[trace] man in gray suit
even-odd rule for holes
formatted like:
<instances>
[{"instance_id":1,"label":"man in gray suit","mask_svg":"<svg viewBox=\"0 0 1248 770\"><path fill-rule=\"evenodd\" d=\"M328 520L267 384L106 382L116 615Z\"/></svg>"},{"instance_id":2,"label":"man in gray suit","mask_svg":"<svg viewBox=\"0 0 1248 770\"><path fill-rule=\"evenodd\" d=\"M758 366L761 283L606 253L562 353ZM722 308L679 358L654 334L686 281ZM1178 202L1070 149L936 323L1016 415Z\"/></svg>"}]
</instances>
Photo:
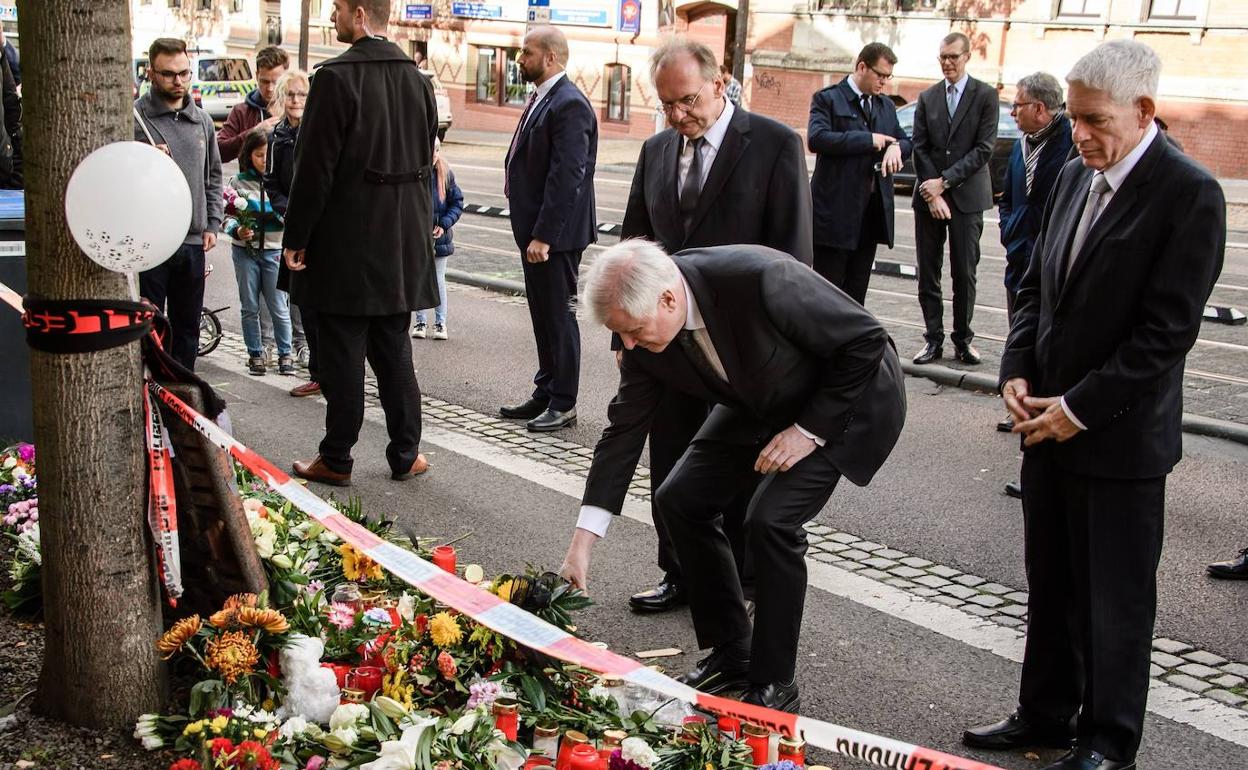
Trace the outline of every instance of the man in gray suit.
<instances>
[{"instance_id":1,"label":"man in gray suit","mask_svg":"<svg viewBox=\"0 0 1248 770\"><path fill-rule=\"evenodd\" d=\"M948 236L953 287L953 342L957 360L967 364L980 364L979 353L970 345L974 335L970 325L975 301L976 269L980 256L979 241L983 227L983 211L991 207L993 201L988 162L996 140L999 112L997 92L989 85L970 77L965 70L970 57L970 41L964 34L955 32L943 38L939 58L944 79L923 92L918 100L913 131L916 184L914 200L919 299L925 322L925 348L913 359L916 364L932 363L942 357L944 336L941 279L944 244Z\"/></svg>"}]
</instances>

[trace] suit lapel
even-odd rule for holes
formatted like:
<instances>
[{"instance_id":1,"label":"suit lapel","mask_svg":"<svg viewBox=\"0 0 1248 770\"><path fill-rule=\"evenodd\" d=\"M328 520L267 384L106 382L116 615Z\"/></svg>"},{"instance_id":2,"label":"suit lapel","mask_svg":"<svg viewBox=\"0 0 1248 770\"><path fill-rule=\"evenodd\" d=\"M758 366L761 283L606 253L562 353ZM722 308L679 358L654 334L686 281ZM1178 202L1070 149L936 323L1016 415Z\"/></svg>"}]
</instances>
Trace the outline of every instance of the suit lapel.
<instances>
[{"instance_id":1,"label":"suit lapel","mask_svg":"<svg viewBox=\"0 0 1248 770\"><path fill-rule=\"evenodd\" d=\"M694 213L686 238L693 232L710 209L718 203L717 199L727 180L749 144L749 121L748 114L740 108L735 108L723 141L714 158L708 177L699 195L697 208Z\"/></svg>"},{"instance_id":2,"label":"suit lapel","mask_svg":"<svg viewBox=\"0 0 1248 770\"><path fill-rule=\"evenodd\" d=\"M1053 243L1058 247L1055 253L1050 247L1050 253L1054 256L1042 267L1049 272L1048 278L1049 284L1057 288L1058 302L1065 290L1065 277L1064 273L1073 239L1080 218L1093 171L1083 166L1065 191L1061 210L1068 213L1060 219ZM1054 217L1051 222L1058 221Z\"/></svg>"},{"instance_id":3,"label":"suit lapel","mask_svg":"<svg viewBox=\"0 0 1248 770\"><path fill-rule=\"evenodd\" d=\"M969 110L971 101L973 101L977 83L976 79L968 77L966 85L957 106L956 111L949 126L949 136L952 136ZM947 101L944 108L947 114Z\"/></svg>"},{"instance_id":4,"label":"suit lapel","mask_svg":"<svg viewBox=\"0 0 1248 770\"><path fill-rule=\"evenodd\" d=\"M685 236L682 222L680 221L678 199L678 164L681 145L681 134L671 129L668 138L659 148L658 157L651 161L653 167L647 168L647 204L650 208L652 219L655 223L653 228L660 241L666 242L663 236L672 233L678 233L680 237L674 241L678 244L683 244Z\"/></svg>"},{"instance_id":5,"label":"suit lapel","mask_svg":"<svg viewBox=\"0 0 1248 770\"><path fill-rule=\"evenodd\" d=\"M727 387L740 398L744 391L741 386L745 381L745 374L741 368L735 336L729 318L719 307L717 294L705 281L695 266L685 261L677 260L678 265L686 281L693 292L708 333L728 379Z\"/></svg>"},{"instance_id":6,"label":"suit lapel","mask_svg":"<svg viewBox=\"0 0 1248 770\"><path fill-rule=\"evenodd\" d=\"M554 85L546 96L534 105L523 128L518 128L521 132L516 142L514 155L519 155L523 146L527 143L531 130L537 123L539 119L550 107L551 103L558 92L569 81L566 73Z\"/></svg>"}]
</instances>

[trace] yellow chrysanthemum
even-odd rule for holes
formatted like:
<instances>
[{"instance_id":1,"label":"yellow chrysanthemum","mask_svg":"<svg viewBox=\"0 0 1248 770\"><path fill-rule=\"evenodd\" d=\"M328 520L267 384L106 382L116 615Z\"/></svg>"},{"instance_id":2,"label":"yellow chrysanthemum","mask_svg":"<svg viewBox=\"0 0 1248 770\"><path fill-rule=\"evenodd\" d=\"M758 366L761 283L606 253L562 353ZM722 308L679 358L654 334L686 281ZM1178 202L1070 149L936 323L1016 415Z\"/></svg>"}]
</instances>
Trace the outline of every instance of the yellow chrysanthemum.
<instances>
[{"instance_id":1,"label":"yellow chrysanthemum","mask_svg":"<svg viewBox=\"0 0 1248 770\"><path fill-rule=\"evenodd\" d=\"M514 580L507 580L498 586L496 593L501 600L505 602L510 602L512 592L514 588L515 582Z\"/></svg>"},{"instance_id":2,"label":"yellow chrysanthemum","mask_svg":"<svg viewBox=\"0 0 1248 770\"><path fill-rule=\"evenodd\" d=\"M278 611L273 609L261 609L250 607L243 607L238 610L238 623L245 627L261 628L265 631L272 634L278 634L286 632L289 628L288 620Z\"/></svg>"},{"instance_id":3,"label":"yellow chrysanthemum","mask_svg":"<svg viewBox=\"0 0 1248 770\"><path fill-rule=\"evenodd\" d=\"M229 718L223 715L219 715L211 720L210 725L211 728L214 733L220 734L229 726Z\"/></svg>"},{"instance_id":4,"label":"yellow chrysanthemum","mask_svg":"<svg viewBox=\"0 0 1248 770\"><path fill-rule=\"evenodd\" d=\"M183 731L183 735L189 736L198 734L202 732L205 726L205 720L199 720L188 724L187 724Z\"/></svg>"},{"instance_id":5,"label":"yellow chrysanthemum","mask_svg":"<svg viewBox=\"0 0 1248 770\"><path fill-rule=\"evenodd\" d=\"M430 620L429 628L432 641L436 646L444 648L452 646L461 641L463 633L456 618L447 611L436 613Z\"/></svg>"},{"instance_id":6,"label":"yellow chrysanthemum","mask_svg":"<svg viewBox=\"0 0 1248 770\"><path fill-rule=\"evenodd\" d=\"M251 672L260 660L259 652L243 632L236 631L225 633L208 643L206 661L208 667L221 673L224 680L231 685L235 683L239 677Z\"/></svg>"},{"instance_id":7,"label":"yellow chrysanthemum","mask_svg":"<svg viewBox=\"0 0 1248 770\"><path fill-rule=\"evenodd\" d=\"M344 576L350 581L378 581L384 579L384 574L380 565L350 544L345 543L339 547L339 552L343 558L342 564Z\"/></svg>"},{"instance_id":8,"label":"yellow chrysanthemum","mask_svg":"<svg viewBox=\"0 0 1248 770\"><path fill-rule=\"evenodd\" d=\"M164 658L167 659L177 652L192 638L198 633L202 625L201 618L197 614L180 620L155 643L159 651L164 654Z\"/></svg>"}]
</instances>

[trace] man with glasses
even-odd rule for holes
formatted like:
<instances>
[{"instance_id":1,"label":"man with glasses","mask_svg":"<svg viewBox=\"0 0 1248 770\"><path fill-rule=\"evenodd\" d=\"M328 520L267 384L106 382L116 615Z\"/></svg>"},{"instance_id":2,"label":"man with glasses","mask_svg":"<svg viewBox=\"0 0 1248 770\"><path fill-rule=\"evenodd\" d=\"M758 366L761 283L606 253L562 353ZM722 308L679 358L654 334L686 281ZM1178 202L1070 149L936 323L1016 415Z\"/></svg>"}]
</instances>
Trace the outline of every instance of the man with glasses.
<instances>
[{"instance_id":1,"label":"man with glasses","mask_svg":"<svg viewBox=\"0 0 1248 770\"><path fill-rule=\"evenodd\" d=\"M232 108L224 124L216 135L222 162L227 163L237 158L243 140L247 133L258 126L267 134L271 133L279 118L271 116L270 105L274 97L277 82L289 66L289 55L276 45L262 49L256 56L256 78L258 87L247 94L245 100Z\"/></svg>"},{"instance_id":2,"label":"man with glasses","mask_svg":"<svg viewBox=\"0 0 1248 770\"><path fill-rule=\"evenodd\" d=\"M165 262L139 274L140 292L169 317L171 330L168 352L186 369L193 371L196 361L205 276L205 252L214 248L223 219L222 170L211 118L194 103L189 90L192 72L185 42L179 39L158 38L151 44L148 54L151 89L134 103L135 140L150 143L169 154L186 177L192 198L192 217L187 236L181 247Z\"/></svg>"},{"instance_id":3,"label":"man with glasses","mask_svg":"<svg viewBox=\"0 0 1248 770\"><path fill-rule=\"evenodd\" d=\"M729 101L714 54L704 44L674 37L655 51L650 60L651 76L669 128L645 141L638 159L622 227L621 238L645 238L659 243L668 254L690 248L737 244L760 244L787 253L808 266L812 261L810 190L801 138L791 129L778 122L736 107ZM709 404L695 397L672 391L661 402L650 432L651 490L657 490L689 445L708 414ZM665 611L685 603L680 568L664 519L653 505L652 509L659 541L658 563L665 576L657 587L632 596L630 607L641 612ZM725 518L736 552L741 553L739 530L745 500Z\"/></svg>"},{"instance_id":4,"label":"man with glasses","mask_svg":"<svg viewBox=\"0 0 1248 770\"><path fill-rule=\"evenodd\" d=\"M596 241L596 215L593 183L597 146L597 120L588 98L565 75L569 48L563 32L552 26L536 26L527 33L517 62L523 80L534 85L506 155L504 191L509 200L512 234L521 253L526 294L538 355L538 366L532 394L525 402L500 407L502 417L527 420L528 431L551 432L575 425L580 363L580 336L575 312L579 264L585 247Z\"/></svg>"},{"instance_id":5,"label":"man with glasses","mask_svg":"<svg viewBox=\"0 0 1248 770\"><path fill-rule=\"evenodd\" d=\"M857 57L855 70L838 83L813 94L808 127L808 148L818 156L811 186L814 226L814 270L863 305L878 243L892 248L894 243L894 195L891 177L911 154L912 143L897 121L895 104L883 93L898 58L884 43L873 42L865 46Z\"/></svg>"},{"instance_id":6,"label":"man with glasses","mask_svg":"<svg viewBox=\"0 0 1248 770\"><path fill-rule=\"evenodd\" d=\"M943 357L944 326L941 281L945 240L949 240L950 270L953 286L953 341L956 359L965 364L980 364L980 356L971 343L974 336L971 326L976 290L976 275L983 224L983 212L992 206L993 195L988 163L996 140L999 111L996 89L967 75L966 68L971 55L969 38L957 31L943 38L938 58L944 78L920 94L916 107L913 134L916 182L914 202L920 306L925 320L925 348L913 359L916 364L929 364Z\"/></svg>"}]
</instances>

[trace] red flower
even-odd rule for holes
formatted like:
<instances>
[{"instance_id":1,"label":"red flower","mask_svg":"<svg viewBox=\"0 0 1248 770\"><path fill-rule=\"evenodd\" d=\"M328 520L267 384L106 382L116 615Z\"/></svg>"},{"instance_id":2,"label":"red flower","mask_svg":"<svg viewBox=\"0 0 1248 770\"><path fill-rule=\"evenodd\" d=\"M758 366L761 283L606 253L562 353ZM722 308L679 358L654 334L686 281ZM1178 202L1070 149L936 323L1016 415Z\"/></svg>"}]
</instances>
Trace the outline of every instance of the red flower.
<instances>
[{"instance_id":1,"label":"red flower","mask_svg":"<svg viewBox=\"0 0 1248 770\"><path fill-rule=\"evenodd\" d=\"M452 656L446 651L441 651L437 658L437 668L444 678L448 680L454 678L456 671L456 662Z\"/></svg>"},{"instance_id":2,"label":"red flower","mask_svg":"<svg viewBox=\"0 0 1248 770\"><path fill-rule=\"evenodd\" d=\"M184 758L178 760L170 765L168 770L203 770L199 762L190 758Z\"/></svg>"},{"instance_id":3,"label":"red flower","mask_svg":"<svg viewBox=\"0 0 1248 770\"><path fill-rule=\"evenodd\" d=\"M223 755L228 755L234 751L235 747L232 741L227 738L215 738L209 744L211 756L215 759Z\"/></svg>"},{"instance_id":4,"label":"red flower","mask_svg":"<svg viewBox=\"0 0 1248 770\"><path fill-rule=\"evenodd\" d=\"M413 620L418 637L422 636L427 632L429 620L427 614L422 613L415 616Z\"/></svg>"},{"instance_id":5,"label":"red flower","mask_svg":"<svg viewBox=\"0 0 1248 770\"><path fill-rule=\"evenodd\" d=\"M249 740L240 743L237 748L239 752L231 766L245 770L268 770L276 764L265 747L256 741Z\"/></svg>"}]
</instances>

